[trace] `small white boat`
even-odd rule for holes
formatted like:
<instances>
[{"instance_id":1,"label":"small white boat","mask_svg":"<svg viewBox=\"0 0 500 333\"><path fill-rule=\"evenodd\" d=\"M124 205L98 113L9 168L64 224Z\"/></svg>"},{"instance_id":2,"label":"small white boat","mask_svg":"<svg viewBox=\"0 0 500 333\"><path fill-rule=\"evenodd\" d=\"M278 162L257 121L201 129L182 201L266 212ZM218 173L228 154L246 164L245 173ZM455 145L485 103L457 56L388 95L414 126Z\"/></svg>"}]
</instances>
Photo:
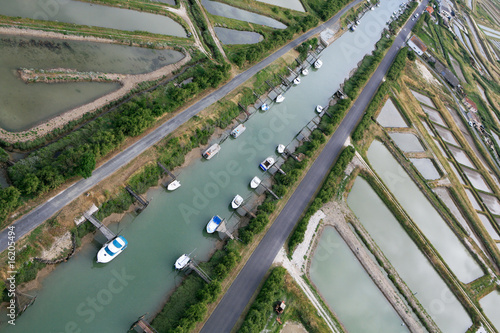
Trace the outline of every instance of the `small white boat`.
<instances>
[{"instance_id":1,"label":"small white boat","mask_svg":"<svg viewBox=\"0 0 500 333\"><path fill-rule=\"evenodd\" d=\"M176 180L172 181L167 187L167 188L169 191L173 191L180 187L181 185L180 181Z\"/></svg>"},{"instance_id":2,"label":"small white boat","mask_svg":"<svg viewBox=\"0 0 500 333\"><path fill-rule=\"evenodd\" d=\"M297 77L293 80L293 84L295 85L299 85L301 83L301 79L298 77Z\"/></svg>"},{"instance_id":3,"label":"small white boat","mask_svg":"<svg viewBox=\"0 0 500 333\"><path fill-rule=\"evenodd\" d=\"M240 207L243 202L244 198L239 195L236 195L233 200L232 199L231 205L233 209L238 209L236 208Z\"/></svg>"},{"instance_id":4,"label":"small white boat","mask_svg":"<svg viewBox=\"0 0 500 333\"><path fill-rule=\"evenodd\" d=\"M266 111L270 109L268 108L270 108L268 104L264 103L263 105L262 103L261 109L262 111Z\"/></svg>"},{"instance_id":5,"label":"small white boat","mask_svg":"<svg viewBox=\"0 0 500 333\"><path fill-rule=\"evenodd\" d=\"M213 216L212 219L208 222L206 227L207 233L214 233L219 226L222 221L222 219L217 215L215 216Z\"/></svg>"},{"instance_id":6,"label":"small white boat","mask_svg":"<svg viewBox=\"0 0 500 333\"><path fill-rule=\"evenodd\" d=\"M357 27L354 23L350 28L352 30L350 31L355 31Z\"/></svg>"},{"instance_id":7,"label":"small white boat","mask_svg":"<svg viewBox=\"0 0 500 333\"><path fill-rule=\"evenodd\" d=\"M309 70L306 68L304 68L301 73L303 74L301 75L307 76L309 74Z\"/></svg>"},{"instance_id":8,"label":"small white boat","mask_svg":"<svg viewBox=\"0 0 500 333\"><path fill-rule=\"evenodd\" d=\"M118 236L106 243L100 250L97 255L97 263L108 263L120 254L127 247L128 243L126 239L122 236Z\"/></svg>"},{"instance_id":9,"label":"small white boat","mask_svg":"<svg viewBox=\"0 0 500 333\"><path fill-rule=\"evenodd\" d=\"M286 147L282 144L279 144L277 147L277 151L279 154L283 154L285 150Z\"/></svg>"},{"instance_id":10,"label":"small white boat","mask_svg":"<svg viewBox=\"0 0 500 333\"><path fill-rule=\"evenodd\" d=\"M216 143L209 147L202 155L205 159L209 160L218 153L221 149L220 145Z\"/></svg>"},{"instance_id":11,"label":"small white boat","mask_svg":"<svg viewBox=\"0 0 500 333\"><path fill-rule=\"evenodd\" d=\"M253 189L257 188L260 184L261 183L261 179L256 176L251 180L250 185L250 187Z\"/></svg>"},{"instance_id":12,"label":"small white boat","mask_svg":"<svg viewBox=\"0 0 500 333\"><path fill-rule=\"evenodd\" d=\"M373 11L374 9L375 11L375 7L373 5L370 9Z\"/></svg>"},{"instance_id":13,"label":"small white boat","mask_svg":"<svg viewBox=\"0 0 500 333\"><path fill-rule=\"evenodd\" d=\"M241 124L239 125L231 131L231 136L234 138L236 138L240 136L246 129L245 125L243 124Z\"/></svg>"},{"instance_id":14,"label":"small white boat","mask_svg":"<svg viewBox=\"0 0 500 333\"><path fill-rule=\"evenodd\" d=\"M275 162L274 158L271 156L270 156L264 160L259 166L263 171L267 171Z\"/></svg>"},{"instance_id":15,"label":"small white boat","mask_svg":"<svg viewBox=\"0 0 500 333\"><path fill-rule=\"evenodd\" d=\"M320 69L322 67L323 63L321 59L317 59L314 64L314 68L316 69Z\"/></svg>"},{"instance_id":16,"label":"small white boat","mask_svg":"<svg viewBox=\"0 0 500 333\"><path fill-rule=\"evenodd\" d=\"M285 99L285 97L281 94L280 94L276 97L275 101L278 103L280 103L284 101Z\"/></svg>"},{"instance_id":17,"label":"small white boat","mask_svg":"<svg viewBox=\"0 0 500 333\"><path fill-rule=\"evenodd\" d=\"M187 254L183 254L183 255L179 257L176 261L174 266L175 266L176 269L180 270L184 268L188 265L191 260L189 256Z\"/></svg>"},{"instance_id":18,"label":"small white boat","mask_svg":"<svg viewBox=\"0 0 500 333\"><path fill-rule=\"evenodd\" d=\"M321 113L322 112L324 108L320 105L317 105L316 107L316 111L317 113Z\"/></svg>"}]
</instances>

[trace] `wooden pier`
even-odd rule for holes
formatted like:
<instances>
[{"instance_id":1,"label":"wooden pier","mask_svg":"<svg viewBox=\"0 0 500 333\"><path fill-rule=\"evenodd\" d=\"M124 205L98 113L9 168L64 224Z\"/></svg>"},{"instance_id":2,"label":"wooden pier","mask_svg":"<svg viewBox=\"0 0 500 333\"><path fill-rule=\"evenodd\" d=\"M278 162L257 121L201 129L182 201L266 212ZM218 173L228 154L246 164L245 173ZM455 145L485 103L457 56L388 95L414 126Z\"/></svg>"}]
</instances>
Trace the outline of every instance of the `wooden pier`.
<instances>
[{"instance_id":1,"label":"wooden pier","mask_svg":"<svg viewBox=\"0 0 500 333\"><path fill-rule=\"evenodd\" d=\"M109 241L115 238L116 236L111 230L104 225L96 218L92 215L85 212L84 217L94 225L97 229L101 231L101 232L107 239Z\"/></svg>"},{"instance_id":2,"label":"wooden pier","mask_svg":"<svg viewBox=\"0 0 500 333\"><path fill-rule=\"evenodd\" d=\"M126 187L125 187L128 192L144 207L142 208L146 208L148 206L149 202L143 198L138 194L133 191L131 187L127 185Z\"/></svg>"},{"instance_id":3,"label":"wooden pier","mask_svg":"<svg viewBox=\"0 0 500 333\"><path fill-rule=\"evenodd\" d=\"M131 331L132 329L136 331L138 327L140 330L140 332L149 333L159 333L146 321L145 320L145 315L143 315L135 322L131 325Z\"/></svg>"},{"instance_id":4,"label":"wooden pier","mask_svg":"<svg viewBox=\"0 0 500 333\"><path fill-rule=\"evenodd\" d=\"M176 179L176 176L163 165L162 163L158 161L157 163L160 168L174 180Z\"/></svg>"},{"instance_id":5,"label":"wooden pier","mask_svg":"<svg viewBox=\"0 0 500 333\"><path fill-rule=\"evenodd\" d=\"M225 221L224 219L219 225L216 230L218 233L226 235L231 239L234 239L234 237L229 231L226 226Z\"/></svg>"}]
</instances>

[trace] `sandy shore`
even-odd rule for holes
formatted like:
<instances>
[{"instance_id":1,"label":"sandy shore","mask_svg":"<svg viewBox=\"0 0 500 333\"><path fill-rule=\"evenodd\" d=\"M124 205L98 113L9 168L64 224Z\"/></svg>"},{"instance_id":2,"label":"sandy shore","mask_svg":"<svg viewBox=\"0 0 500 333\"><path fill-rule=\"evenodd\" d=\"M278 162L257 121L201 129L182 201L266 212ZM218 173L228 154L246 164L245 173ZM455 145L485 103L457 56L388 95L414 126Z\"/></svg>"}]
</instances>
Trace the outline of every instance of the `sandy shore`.
<instances>
[{"instance_id":1,"label":"sandy shore","mask_svg":"<svg viewBox=\"0 0 500 333\"><path fill-rule=\"evenodd\" d=\"M113 81L120 82L121 86L118 90L97 99L90 103L85 104L65 112L45 122L24 131L18 132L9 132L0 128L0 139L10 143L29 141L45 135L57 128L59 128L74 120L80 119L84 115L103 107L114 101L118 100L123 97L138 85L140 82L157 80L167 76L184 65L191 60L191 55L185 52L185 56L179 62L165 66L149 73L132 75L128 74L107 74L105 75ZM85 41L113 43L113 41L101 38L85 36L65 35L58 33L24 29L0 27L0 34L5 34L51 38L55 38Z\"/></svg>"}]
</instances>

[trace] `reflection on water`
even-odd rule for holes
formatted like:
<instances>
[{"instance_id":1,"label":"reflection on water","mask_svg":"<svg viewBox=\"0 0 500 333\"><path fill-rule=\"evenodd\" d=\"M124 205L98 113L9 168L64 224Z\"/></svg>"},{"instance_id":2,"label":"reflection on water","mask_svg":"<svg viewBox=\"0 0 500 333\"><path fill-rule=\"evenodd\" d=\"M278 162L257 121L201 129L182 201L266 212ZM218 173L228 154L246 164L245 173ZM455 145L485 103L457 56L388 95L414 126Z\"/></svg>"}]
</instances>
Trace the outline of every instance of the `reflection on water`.
<instances>
[{"instance_id":1,"label":"reflection on water","mask_svg":"<svg viewBox=\"0 0 500 333\"><path fill-rule=\"evenodd\" d=\"M304 9L300 1L301 0L257 0L257 1L277 6L294 10L302 12L304 12Z\"/></svg>"},{"instance_id":2,"label":"reflection on water","mask_svg":"<svg viewBox=\"0 0 500 333\"><path fill-rule=\"evenodd\" d=\"M218 38L222 43L226 45L237 44L254 44L259 42L263 40L263 36L257 33L248 31L241 31L224 28L218 27L213 27L216 33Z\"/></svg>"},{"instance_id":3,"label":"reflection on water","mask_svg":"<svg viewBox=\"0 0 500 333\"><path fill-rule=\"evenodd\" d=\"M100 5L72 0L44 1L34 0L0 0L0 14L9 16L29 18L40 20L59 21L61 22L131 31L145 31L153 33L181 37L185 37L184 27L172 19L166 16L107 6Z\"/></svg>"},{"instance_id":4,"label":"reflection on water","mask_svg":"<svg viewBox=\"0 0 500 333\"><path fill-rule=\"evenodd\" d=\"M333 227L326 227L322 234L311 262L310 275L313 282L322 296L337 315L349 332L362 332L366 333L377 332L391 332L398 333L409 332L406 328L401 326L402 321L395 311L365 271L355 256Z\"/></svg>"},{"instance_id":5,"label":"reflection on water","mask_svg":"<svg viewBox=\"0 0 500 333\"><path fill-rule=\"evenodd\" d=\"M119 88L119 83L102 83L88 82L47 84L43 83L27 84L20 80L16 71L20 68L47 69L58 68L75 69L79 71L91 71L130 74L146 73L180 60L184 57L180 52L172 50L157 50L113 44L90 42L64 41L56 39L19 37L8 35L1 35L0 42L1 55L0 60L0 98L2 105L0 112L0 127L10 131L19 131L27 129L62 112L94 100Z\"/></svg>"}]
</instances>

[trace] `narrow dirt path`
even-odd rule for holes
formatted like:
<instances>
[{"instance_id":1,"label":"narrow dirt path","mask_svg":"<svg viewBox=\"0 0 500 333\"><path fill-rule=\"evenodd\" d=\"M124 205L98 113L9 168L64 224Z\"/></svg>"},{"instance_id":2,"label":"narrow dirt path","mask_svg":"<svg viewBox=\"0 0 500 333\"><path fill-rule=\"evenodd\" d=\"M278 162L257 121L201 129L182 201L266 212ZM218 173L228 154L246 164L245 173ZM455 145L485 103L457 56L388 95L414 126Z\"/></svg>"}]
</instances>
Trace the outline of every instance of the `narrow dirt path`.
<instances>
[{"instance_id":1,"label":"narrow dirt path","mask_svg":"<svg viewBox=\"0 0 500 333\"><path fill-rule=\"evenodd\" d=\"M197 3L200 7L205 19L207 23L207 25L211 35L217 46L217 47L221 53L223 55L224 59L228 61L228 59L220 42L216 35L212 25L206 14L206 13L200 1L198 0L196 0Z\"/></svg>"}]
</instances>

